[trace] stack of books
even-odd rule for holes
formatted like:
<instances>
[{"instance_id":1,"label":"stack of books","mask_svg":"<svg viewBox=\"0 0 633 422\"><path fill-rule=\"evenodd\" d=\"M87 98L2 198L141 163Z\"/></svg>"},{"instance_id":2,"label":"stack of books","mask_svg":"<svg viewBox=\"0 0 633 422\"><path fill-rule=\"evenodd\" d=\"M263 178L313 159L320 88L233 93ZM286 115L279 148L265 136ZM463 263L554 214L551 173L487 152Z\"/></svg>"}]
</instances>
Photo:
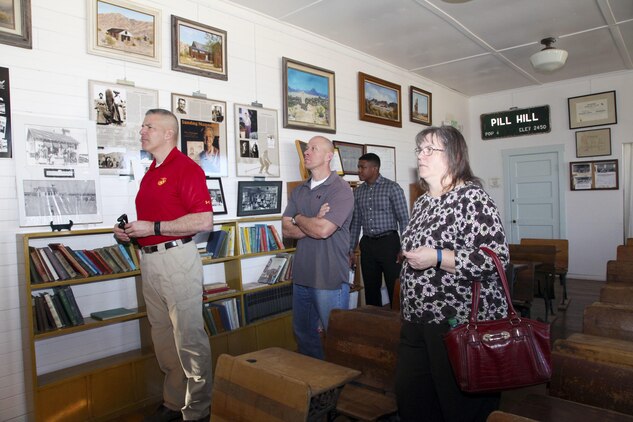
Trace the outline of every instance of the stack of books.
<instances>
[{"instance_id":1,"label":"stack of books","mask_svg":"<svg viewBox=\"0 0 633 422\"><path fill-rule=\"evenodd\" d=\"M35 317L35 331L39 333L67 327L75 326L84 324L84 319L75 299L71 286L53 287L53 293L45 292L32 296L33 310Z\"/></svg>"},{"instance_id":2,"label":"stack of books","mask_svg":"<svg viewBox=\"0 0 633 422\"><path fill-rule=\"evenodd\" d=\"M239 312L240 302L239 298L227 298L221 300L203 303L203 315L208 331L212 335L234 330L240 327L240 323Z\"/></svg>"},{"instance_id":3,"label":"stack of books","mask_svg":"<svg viewBox=\"0 0 633 422\"><path fill-rule=\"evenodd\" d=\"M242 254L263 252L283 249L284 247L282 240L277 231L274 225L256 224L252 227L240 227L240 249Z\"/></svg>"},{"instance_id":4,"label":"stack of books","mask_svg":"<svg viewBox=\"0 0 633 422\"><path fill-rule=\"evenodd\" d=\"M208 301L213 298L219 296L234 293L238 291L229 287L227 283L221 282L217 282L219 283L215 283L207 284L203 285L203 300Z\"/></svg>"},{"instance_id":5,"label":"stack of books","mask_svg":"<svg viewBox=\"0 0 633 422\"><path fill-rule=\"evenodd\" d=\"M140 269L136 252L132 245L117 244L90 250L74 250L70 247L60 243L51 243L47 246L41 247L29 247L31 284L35 284L96 276L101 275L134 271Z\"/></svg>"}]
</instances>

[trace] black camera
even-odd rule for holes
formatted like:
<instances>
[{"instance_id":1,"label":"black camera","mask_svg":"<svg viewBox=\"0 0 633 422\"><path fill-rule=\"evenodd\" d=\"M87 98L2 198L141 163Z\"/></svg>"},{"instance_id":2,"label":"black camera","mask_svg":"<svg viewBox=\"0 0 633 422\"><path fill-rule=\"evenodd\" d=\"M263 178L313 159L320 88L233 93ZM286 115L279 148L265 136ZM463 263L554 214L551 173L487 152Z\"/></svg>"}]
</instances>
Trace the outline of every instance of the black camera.
<instances>
[{"instance_id":1,"label":"black camera","mask_svg":"<svg viewBox=\"0 0 633 422\"><path fill-rule=\"evenodd\" d=\"M117 218L118 226L120 229L124 229L126 224L128 224L128 219L127 214L122 214L121 216Z\"/></svg>"}]
</instances>

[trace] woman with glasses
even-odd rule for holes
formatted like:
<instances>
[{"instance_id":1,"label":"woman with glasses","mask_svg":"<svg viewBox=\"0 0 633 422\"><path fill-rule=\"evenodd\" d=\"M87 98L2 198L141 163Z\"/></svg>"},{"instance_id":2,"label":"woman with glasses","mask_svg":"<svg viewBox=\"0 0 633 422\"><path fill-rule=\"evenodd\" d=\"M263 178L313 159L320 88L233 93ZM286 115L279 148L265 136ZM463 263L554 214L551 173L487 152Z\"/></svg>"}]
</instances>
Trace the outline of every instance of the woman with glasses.
<instances>
[{"instance_id":1,"label":"woman with glasses","mask_svg":"<svg viewBox=\"0 0 633 422\"><path fill-rule=\"evenodd\" d=\"M498 408L500 394L464 394L455 381L442 337L450 328L468 321L471 305L471 284L473 280L482 280L482 298L479 320L499 319L507 316L507 305L492 260L479 250L484 245L495 251L505 266L509 260L508 246L499 213L494 203L470 168L466 142L458 129L448 126L426 128L416 136L416 154L421 187L424 193L415 203L411 217L402 237L404 260L401 275L401 314L403 321L401 332L396 380L396 393L401 421L485 421L489 413Z\"/></svg>"}]
</instances>

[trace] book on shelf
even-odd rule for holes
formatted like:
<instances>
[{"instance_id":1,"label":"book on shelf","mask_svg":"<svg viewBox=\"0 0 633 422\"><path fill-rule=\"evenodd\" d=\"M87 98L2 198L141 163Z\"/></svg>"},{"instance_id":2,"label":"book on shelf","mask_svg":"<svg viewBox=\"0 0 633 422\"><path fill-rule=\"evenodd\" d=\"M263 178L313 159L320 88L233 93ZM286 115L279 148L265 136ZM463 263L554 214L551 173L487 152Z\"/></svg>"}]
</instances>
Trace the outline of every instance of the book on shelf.
<instances>
[{"instance_id":1,"label":"book on shelf","mask_svg":"<svg viewBox=\"0 0 633 422\"><path fill-rule=\"evenodd\" d=\"M222 225L220 230L227 232L226 241L226 246L223 250L223 256L235 256L235 227L232 225Z\"/></svg>"},{"instance_id":2,"label":"book on shelf","mask_svg":"<svg viewBox=\"0 0 633 422\"><path fill-rule=\"evenodd\" d=\"M69 317L74 325L84 325L84 319L77 303L71 286L61 286L53 288L55 294L59 294L63 306Z\"/></svg>"},{"instance_id":3,"label":"book on shelf","mask_svg":"<svg viewBox=\"0 0 633 422\"><path fill-rule=\"evenodd\" d=\"M214 317L211 311L210 307L208 303L203 303L203 317L208 331L211 335L215 335L219 332L215 322Z\"/></svg>"},{"instance_id":4,"label":"book on shelf","mask_svg":"<svg viewBox=\"0 0 633 422\"><path fill-rule=\"evenodd\" d=\"M211 302L206 304L209 306L207 308L210 313L212 319L215 327L218 334L223 332L230 331L230 327L224 325L220 306L213 306ZM227 316L227 322L228 320L228 314Z\"/></svg>"},{"instance_id":5,"label":"book on shelf","mask_svg":"<svg viewBox=\"0 0 633 422\"><path fill-rule=\"evenodd\" d=\"M112 319L120 317L137 313L138 311L137 309L133 309L118 307L120 308L115 308L101 311L93 312L89 315L94 319L101 321Z\"/></svg>"},{"instance_id":6,"label":"book on shelf","mask_svg":"<svg viewBox=\"0 0 633 422\"><path fill-rule=\"evenodd\" d=\"M60 280L60 276L57 272L44 248L36 248L37 252L38 252L51 281L56 281ZM48 250L48 248L45 249Z\"/></svg>"},{"instance_id":7,"label":"book on shelf","mask_svg":"<svg viewBox=\"0 0 633 422\"><path fill-rule=\"evenodd\" d=\"M30 283L33 284L40 284L44 282L42 278L35 265L35 263L33 259L29 259L29 265Z\"/></svg>"},{"instance_id":8,"label":"book on shelf","mask_svg":"<svg viewBox=\"0 0 633 422\"><path fill-rule=\"evenodd\" d=\"M53 303L62 321L62 323L65 327L69 327L73 325L72 321L69 316L64 307L60 297L58 294L51 295Z\"/></svg>"},{"instance_id":9,"label":"book on shelf","mask_svg":"<svg viewBox=\"0 0 633 422\"><path fill-rule=\"evenodd\" d=\"M54 305L51 295L47 293L41 293L41 296L44 297L46 304L51 315L55 326L55 328L63 328L64 326L61 319L56 307Z\"/></svg>"},{"instance_id":10,"label":"book on shelf","mask_svg":"<svg viewBox=\"0 0 633 422\"><path fill-rule=\"evenodd\" d=\"M35 309L38 332L43 332L55 329L55 324L45 299L42 295L37 295L33 297Z\"/></svg>"},{"instance_id":11,"label":"book on shelf","mask_svg":"<svg viewBox=\"0 0 633 422\"><path fill-rule=\"evenodd\" d=\"M60 243L49 243L48 245L53 251L58 252L62 255L67 263L71 266L72 270L76 273L75 277L81 276L84 277L88 277L89 273L80 264L77 260L75 256L68 250L66 246Z\"/></svg>"},{"instance_id":12,"label":"book on shelf","mask_svg":"<svg viewBox=\"0 0 633 422\"><path fill-rule=\"evenodd\" d=\"M75 256L79 258L80 262L83 262L92 276L101 275L102 273L101 271L92 261L85 253L83 250L73 250Z\"/></svg>"},{"instance_id":13,"label":"book on shelf","mask_svg":"<svg viewBox=\"0 0 633 422\"><path fill-rule=\"evenodd\" d=\"M284 249L284 245L282 240L277 231L275 226L271 224L272 225L268 225L269 230L270 230L276 245L276 249Z\"/></svg>"},{"instance_id":14,"label":"book on shelf","mask_svg":"<svg viewBox=\"0 0 633 422\"><path fill-rule=\"evenodd\" d=\"M69 279L77 278L78 274L74 269L71 264L67 261L63 254L58 250L53 250L51 249L56 258L59 262L63 268Z\"/></svg>"},{"instance_id":15,"label":"book on shelf","mask_svg":"<svg viewBox=\"0 0 633 422\"><path fill-rule=\"evenodd\" d=\"M118 245L112 245L104 248L110 255L118 266L122 269L122 272L127 272L132 271L132 267L130 266L118 247Z\"/></svg>"},{"instance_id":16,"label":"book on shelf","mask_svg":"<svg viewBox=\"0 0 633 422\"><path fill-rule=\"evenodd\" d=\"M261 274L257 282L263 284L274 284L279 281L279 277L287 262L287 257L283 256L272 256L269 260Z\"/></svg>"},{"instance_id":17,"label":"book on shelf","mask_svg":"<svg viewBox=\"0 0 633 422\"><path fill-rule=\"evenodd\" d=\"M219 313L221 325L224 327L225 331L230 331L234 329L240 327L235 325L235 317L232 310L231 304L235 304L235 298L226 298L228 299L217 300L219 301L208 302L209 306L213 308L216 308Z\"/></svg>"},{"instance_id":18,"label":"book on shelf","mask_svg":"<svg viewBox=\"0 0 633 422\"><path fill-rule=\"evenodd\" d=\"M207 242L206 251L207 253L211 253L213 258L221 258L222 243L226 238L228 232L221 230L214 230L210 232L209 237Z\"/></svg>"},{"instance_id":19,"label":"book on shelf","mask_svg":"<svg viewBox=\"0 0 633 422\"><path fill-rule=\"evenodd\" d=\"M124 269L120 267L118 263L114 259L106 247L95 248L94 251L95 253L100 256L107 265L112 271L112 273L117 273L124 272Z\"/></svg>"},{"instance_id":20,"label":"book on shelf","mask_svg":"<svg viewBox=\"0 0 633 422\"><path fill-rule=\"evenodd\" d=\"M34 264L36 271L43 282L47 282L51 281L50 275L47 271L40 255L35 247L29 246L29 254L31 258L30 261Z\"/></svg>"},{"instance_id":21,"label":"book on shelf","mask_svg":"<svg viewBox=\"0 0 633 422\"><path fill-rule=\"evenodd\" d=\"M109 266L103 259L102 257L93 250L83 250L83 252L88 259L96 266L98 267L101 274L112 274L113 270Z\"/></svg>"},{"instance_id":22,"label":"book on shelf","mask_svg":"<svg viewBox=\"0 0 633 422\"><path fill-rule=\"evenodd\" d=\"M121 254L126 261L130 269L130 271L133 271L138 270L138 266L134 261L131 250L123 245L119 243L116 245L121 253Z\"/></svg>"},{"instance_id":23,"label":"book on shelf","mask_svg":"<svg viewBox=\"0 0 633 422\"><path fill-rule=\"evenodd\" d=\"M131 257L136 269L140 269L140 263L139 258L140 250L131 242L130 242L125 245L126 250L129 252L129 256Z\"/></svg>"}]
</instances>

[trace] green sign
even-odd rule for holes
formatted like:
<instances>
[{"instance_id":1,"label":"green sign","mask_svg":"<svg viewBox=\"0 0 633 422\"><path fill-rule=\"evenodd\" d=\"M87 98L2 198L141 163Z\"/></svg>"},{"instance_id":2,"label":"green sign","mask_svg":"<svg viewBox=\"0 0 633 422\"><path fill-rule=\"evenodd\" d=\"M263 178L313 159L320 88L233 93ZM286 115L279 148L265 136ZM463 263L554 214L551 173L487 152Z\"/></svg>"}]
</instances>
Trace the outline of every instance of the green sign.
<instances>
[{"instance_id":1,"label":"green sign","mask_svg":"<svg viewBox=\"0 0 633 422\"><path fill-rule=\"evenodd\" d=\"M543 106L505 111L481 115L481 136L483 140L499 138L547 133L551 131L550 120L549 105Z\"/></svg>"}]
</instances>

